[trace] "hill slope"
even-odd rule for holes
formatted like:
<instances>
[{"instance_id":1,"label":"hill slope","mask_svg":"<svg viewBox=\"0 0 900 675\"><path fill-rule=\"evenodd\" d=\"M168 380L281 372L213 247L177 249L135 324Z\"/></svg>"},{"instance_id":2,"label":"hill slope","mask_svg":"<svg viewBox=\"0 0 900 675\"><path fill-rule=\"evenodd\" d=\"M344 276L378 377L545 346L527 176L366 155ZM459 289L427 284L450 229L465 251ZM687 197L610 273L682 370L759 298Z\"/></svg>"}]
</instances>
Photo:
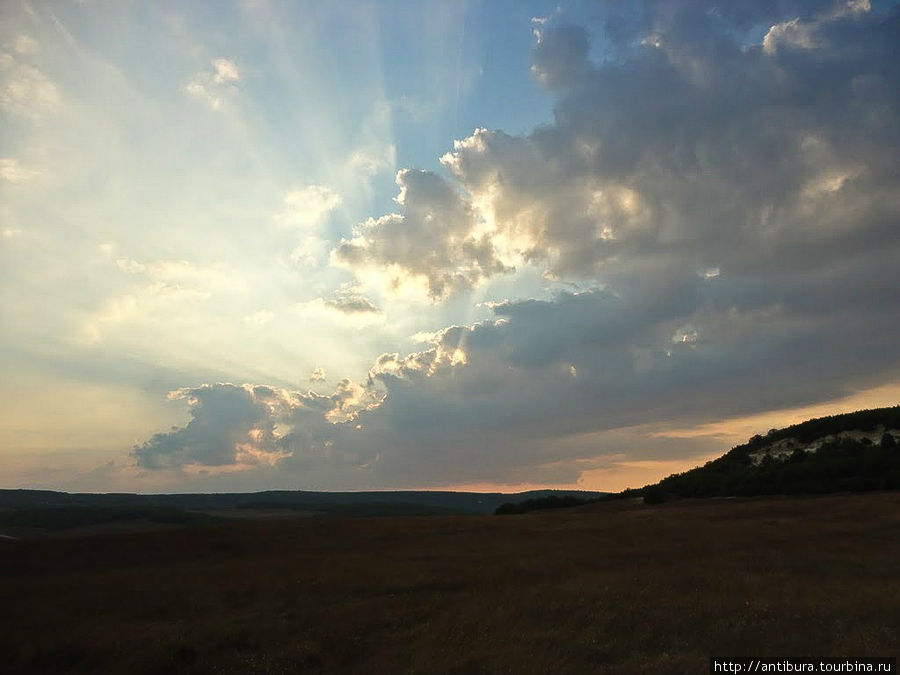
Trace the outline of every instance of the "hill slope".
<instances>
[{"instance_id":1,"label":"hill slope","mask_svg":"<svg viewBox=\"0 0 900 675\"><path fill-rule=\"evenodd\" d=\"M490 514L507 499L523 500L547 498L589 499L602 497L604 493L583 491L537 490L515 494L436 491L380 491L358 492L269 491L253 493L187 494L150 494L112 493L106 494L70 493L42 490L0 490L0 537L44 531L58 531L117 523L174 525L207 522L221 518L237 519L269 518L273 513L315 516L385 516Z\"/></svg>"},{"instance_id":2,"label":"hill slope","mask_svg":"<svg viewBox=\"0 0 900 675\"><path fill-rule=\"evenodd\" d=\"M817 494L833 492L900 489L900 405L819 418L752 437L747 443L737 446L721 457L689 471L669 476L658 483L635 490L626 490L621 496L643 496L646 502L657 502L679 497L717 497L785 494Z\"/></svg>"}]
</instances>

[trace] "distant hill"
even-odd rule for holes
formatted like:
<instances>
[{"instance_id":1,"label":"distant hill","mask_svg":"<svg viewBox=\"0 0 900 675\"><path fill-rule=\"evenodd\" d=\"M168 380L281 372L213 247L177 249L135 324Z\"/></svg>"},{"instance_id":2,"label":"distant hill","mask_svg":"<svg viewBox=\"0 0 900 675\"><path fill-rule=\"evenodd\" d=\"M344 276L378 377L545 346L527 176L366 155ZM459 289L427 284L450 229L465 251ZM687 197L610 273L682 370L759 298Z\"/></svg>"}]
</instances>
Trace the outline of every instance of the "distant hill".
<instances>
[{"instance_id":1,"label":"distant hill","mask_svg":"<svg viewBox=\"0 0 900 675\"><path fill-rule=\"evenodd\" d=\"M514 494L435 491L379 491L357 492L269 491L250 493L193 494L71 493L43 490L11 489L0 491L0 527L13 528L23 527L58 530L122 521L144 521L169 524L202 522L216 516L231 518L239 514L254 518L254 512L293 511L315 516L384 516L489 514L505 502L552 498L578 499L597 498L606 494L598 492L551 490L537 490Z\"/></svg>"},{"instance_id":2,"label":"distant hill","mask_svg":"<svg viewBox=\"0 0 900 675\"><path fill-rule=\"evenodd\" d=\"M654 503L682 497L714 497L826 493L900 489L900 405L819 418L752 437L747 443L737 446L721 457L689 471L672 475L655 484L619 493L616 497L642 496L647 503Z\"/></svg>"}]
</instances>

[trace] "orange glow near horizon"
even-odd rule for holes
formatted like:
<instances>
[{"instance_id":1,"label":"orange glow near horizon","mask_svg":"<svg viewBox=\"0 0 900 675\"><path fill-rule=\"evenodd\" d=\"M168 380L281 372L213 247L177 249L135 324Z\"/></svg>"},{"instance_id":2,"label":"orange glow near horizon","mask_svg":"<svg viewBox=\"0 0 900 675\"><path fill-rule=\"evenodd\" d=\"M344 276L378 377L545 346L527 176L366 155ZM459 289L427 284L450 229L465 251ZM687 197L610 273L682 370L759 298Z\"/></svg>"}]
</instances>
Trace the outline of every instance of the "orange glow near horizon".
<instances>
[{"instance_id":1,"label":"orange glow near horizon","mask_svg":"<svg viewBox=\"0 0 900 675\"><path fill-rule=\"evenodd\" d=\"M581 490L617 492L627 488L635 488L654 483L674 473L684 472L722 455L732 447L746 441L753 435L766 433L769 429L786 427L814 418L851 412L863 409L894 406L900 403L900 384L890 384L857 392L846 397L808 406L781 409L694 426L653 431L652 436L666 438L711 438L722 441L721 451L711 454L703 454L683 460L623 460L608 467L584 470L576 482L568 484L546 484L530 483L506 484L483 482L461 484L433 489L440 490L512 493L544 489Z\"/></svg>"},{"instance_id":2,"label":"orange glow near horizon","mask_svg":"<svg viewBox=\"0 0 900 675\"><path fill-rule=\"evenodd\" d=\"M851 412L858 410L894 406L900 403L900 384L894 383L858 392L845 397L813 405L769 411L752 415L730 418L718 422L658 432L656 436L676 438L716 437L738 445L756 434L765 434L769 429L786 427L811 419Z\"/></svg>"}]
</instances>

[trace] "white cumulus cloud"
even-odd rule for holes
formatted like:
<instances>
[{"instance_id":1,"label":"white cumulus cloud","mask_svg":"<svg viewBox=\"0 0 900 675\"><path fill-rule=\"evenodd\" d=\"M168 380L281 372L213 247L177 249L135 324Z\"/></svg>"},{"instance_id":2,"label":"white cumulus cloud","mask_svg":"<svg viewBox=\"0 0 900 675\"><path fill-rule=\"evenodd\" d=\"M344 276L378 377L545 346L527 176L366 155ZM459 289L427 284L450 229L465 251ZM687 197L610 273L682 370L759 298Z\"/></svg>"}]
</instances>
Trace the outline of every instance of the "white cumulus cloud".
<instances>
[{"instance_id":1,"label":"white cumulus cloud","mask_svg":"<svg viewBox=\"0 0 900 675\"><path fill-rule=\"evenodd\" d=\"M241 79L240 72L235 62L224 58L218 58L211 61L212 68L198 73L192 77L184 87L185 92L206 102L213 110L221 110L227 98L235 93L237 84Z\"/></svg>"}]
</instances>

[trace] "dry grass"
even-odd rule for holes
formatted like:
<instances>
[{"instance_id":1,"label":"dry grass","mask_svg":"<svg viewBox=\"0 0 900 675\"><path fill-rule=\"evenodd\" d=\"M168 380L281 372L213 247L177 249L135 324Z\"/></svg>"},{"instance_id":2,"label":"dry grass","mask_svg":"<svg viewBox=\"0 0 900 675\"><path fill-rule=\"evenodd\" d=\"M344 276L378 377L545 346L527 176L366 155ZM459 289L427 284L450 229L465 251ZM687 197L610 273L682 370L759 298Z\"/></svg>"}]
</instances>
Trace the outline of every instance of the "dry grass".
<instances>
[{"instance_id":1,"label":"dry grass","mask_svg":"<svg viewBox=\"0 0 900 675\"><path fill-rule=\"evenodd\" d=\"M89 537L0 542L1 670L16 672L106 672L595 673L707 673L709 655L895 656L900 648L900 492L811 498L778 498L675 503L652 507L620 503L600 504L573 511L505 517L272 520Z\"/></svg>"}]
</instances>

